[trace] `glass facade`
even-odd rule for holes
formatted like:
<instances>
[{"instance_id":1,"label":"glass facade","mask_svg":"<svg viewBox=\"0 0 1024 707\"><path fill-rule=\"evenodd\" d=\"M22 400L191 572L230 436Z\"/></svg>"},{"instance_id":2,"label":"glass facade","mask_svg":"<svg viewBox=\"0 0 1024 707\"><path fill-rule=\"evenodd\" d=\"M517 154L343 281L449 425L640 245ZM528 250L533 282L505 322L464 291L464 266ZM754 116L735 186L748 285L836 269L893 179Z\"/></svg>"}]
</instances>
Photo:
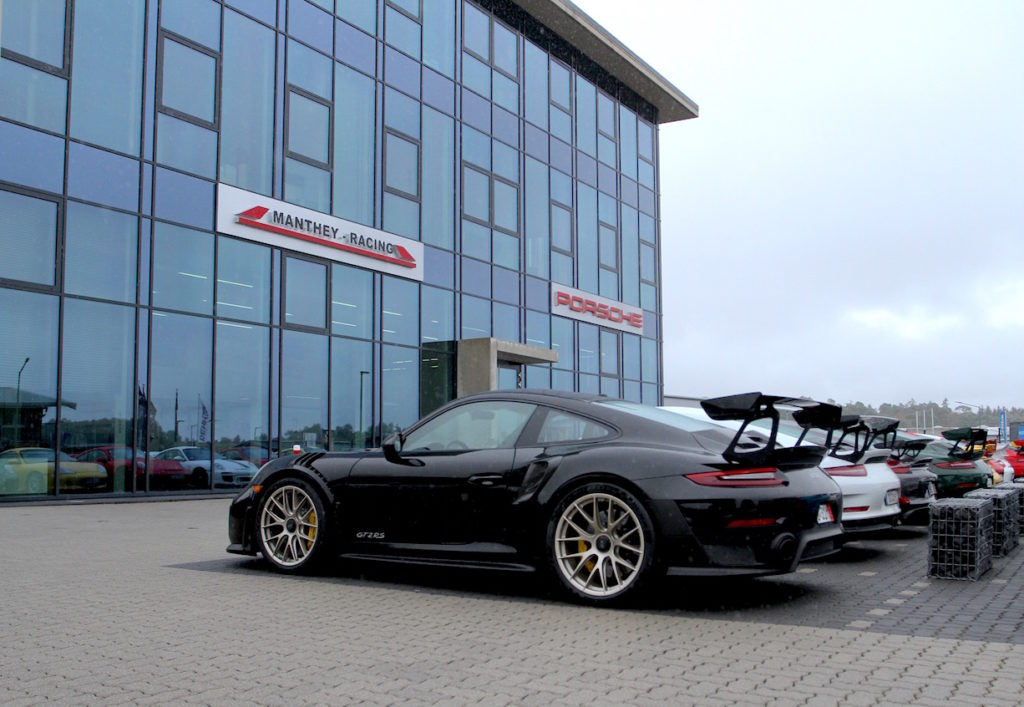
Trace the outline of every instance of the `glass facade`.
<instances>
[{"instance_id":1,"label":"glass facade","mask_svg":"<svg viewBox=\"0 0 1024 707\"><path fill-rule=\"evenodd\" d=\"M238 489L263 461L293 447L340 450L372 446L455 396L456 340L488 336L558 351L558 363L499 370L499 385L588 391L657 405L662 391L657 123L656 110L511 3L464 0L108 0L4 0L0 9L0 330L9 333L0 352L0 497L181 492ZM325 259L308 248L267 245L216 232L218 182L419 241L424 247L422 282ZM551 314L551 282L644 309L644 328L628 333Z\"/></svg>"}]
</instances>

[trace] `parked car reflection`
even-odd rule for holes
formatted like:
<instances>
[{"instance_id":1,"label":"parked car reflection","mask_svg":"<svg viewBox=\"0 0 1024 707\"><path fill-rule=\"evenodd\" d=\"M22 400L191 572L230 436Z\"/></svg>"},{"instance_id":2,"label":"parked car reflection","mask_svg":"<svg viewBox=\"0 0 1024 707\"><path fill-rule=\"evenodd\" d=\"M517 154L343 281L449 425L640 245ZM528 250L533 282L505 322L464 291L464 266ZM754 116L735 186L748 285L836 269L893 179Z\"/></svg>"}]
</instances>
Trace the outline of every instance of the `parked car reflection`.
<instances>
[{"instance_id":1,"label":"parked car reflection","mask_svg":"<svg viewBox=\"0 0 1024 707\"><path fill-rule=\"evenodd\" d=\"M249 461L231 460L207 448L192 446L180 446L164 450L154 455L155 461L177 461L189 475L189 484L195 488L209 488L211 460L213 469L213 489L237 488L246 485L259 469Z\"/></svg>"},{"instance_id":2,"label":"parked car reflection","mask_svg":"<svg viewBox=\"0 0 1024 707\"><path fill-rule=\"evenodd\" d=\"M26 447L6 450L0 454L0 468L6 468L10 473L4 472L4 489L13 488L8 493L40 494L53 492L54 488L55 468L59 469L61 491L76 492L103 490L106 486L108 477L105 469L96 463L77 461L65 453L58 455L52 449L36 447ZM10 472L15 476L11 479Z\"/></svg>"},{"instance_id":3,"label":"parked car reflection","mask_svg":"<svg viewBox=\"0 0 1024 707\"><path fill-rule=\"evenodd\" d=\"M136 480L136 490L143 490L145 486L146 461L142 453L137 453L132 466L132 451L128 446L107 445L92 448L74 455L77 460L95 462L104 467L108 476L108 491L131 490L127 469L134 465ZM149 465L150 484L149 488L153 490L169 490L183 488L189 479L189 472L176 460L165 460L152 458Z\"/></svg>"}]
</instances>

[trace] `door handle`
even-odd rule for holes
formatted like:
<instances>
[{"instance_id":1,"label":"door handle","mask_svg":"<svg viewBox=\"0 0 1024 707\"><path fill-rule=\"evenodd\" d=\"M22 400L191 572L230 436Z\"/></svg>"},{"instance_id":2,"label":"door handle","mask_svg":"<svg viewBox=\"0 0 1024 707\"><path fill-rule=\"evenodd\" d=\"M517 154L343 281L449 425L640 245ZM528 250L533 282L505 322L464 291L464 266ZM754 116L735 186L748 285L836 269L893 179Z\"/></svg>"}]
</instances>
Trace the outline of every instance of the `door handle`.
<instances>
[{"instance_id":1,"label":"door handle","mask_svg":"<svg viewBox=\"0 0 1024 707\"><path fill-rule=\"evenodd\" d=\"M492 488L503 486L504 478L501 474L480 474L469 477L468 482L474 485Z\"/></svg>"}]
</instances>

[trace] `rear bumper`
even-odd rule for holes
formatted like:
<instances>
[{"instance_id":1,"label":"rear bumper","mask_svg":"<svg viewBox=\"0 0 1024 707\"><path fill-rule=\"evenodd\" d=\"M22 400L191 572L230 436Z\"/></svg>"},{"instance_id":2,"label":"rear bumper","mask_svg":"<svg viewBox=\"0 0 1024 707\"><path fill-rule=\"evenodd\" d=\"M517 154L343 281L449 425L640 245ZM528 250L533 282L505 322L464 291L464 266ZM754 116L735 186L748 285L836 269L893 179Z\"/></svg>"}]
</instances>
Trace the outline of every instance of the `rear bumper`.
<instances>
[{"instance_id":1,"label":"rear bumper","mask_svg":"<svg viewBox=\"0 0 1024 707\"><path fill-rule=\"evenodd\" d=\"M779 547L777 557L760 557L761 562L755 561L743 566L710 564L706 565L675 565L667 567L666 574L670 576L708 577L743 576L751 577L783 574L795 571L800 562L822 558L839 551L843 545L844 527L838 523L829 523L814 529L804 531L795 541L795 549L791 551Z\"/></svg>"}]
</instances>

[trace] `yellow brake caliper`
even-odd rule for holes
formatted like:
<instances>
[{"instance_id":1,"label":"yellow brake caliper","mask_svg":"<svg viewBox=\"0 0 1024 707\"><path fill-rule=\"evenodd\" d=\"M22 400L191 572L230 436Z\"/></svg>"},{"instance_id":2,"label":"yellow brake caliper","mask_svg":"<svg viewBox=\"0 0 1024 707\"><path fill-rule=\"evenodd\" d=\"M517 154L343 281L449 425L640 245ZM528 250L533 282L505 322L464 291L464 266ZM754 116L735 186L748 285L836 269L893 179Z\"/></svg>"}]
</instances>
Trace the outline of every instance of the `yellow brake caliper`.
<instances>
[{"instance_id":1,"label":"yellow brake caliper","mask_svg":"<svg viewBox=\"0 0 1024 707\"><path fill-rule=\"evenodd\" d=\"M315 510L310 510L310 511L306 519L311 527L305 538L306 547L307 551L311 550L316 539L317 527L317 518Z\"/></svg>"}]
</instances>

